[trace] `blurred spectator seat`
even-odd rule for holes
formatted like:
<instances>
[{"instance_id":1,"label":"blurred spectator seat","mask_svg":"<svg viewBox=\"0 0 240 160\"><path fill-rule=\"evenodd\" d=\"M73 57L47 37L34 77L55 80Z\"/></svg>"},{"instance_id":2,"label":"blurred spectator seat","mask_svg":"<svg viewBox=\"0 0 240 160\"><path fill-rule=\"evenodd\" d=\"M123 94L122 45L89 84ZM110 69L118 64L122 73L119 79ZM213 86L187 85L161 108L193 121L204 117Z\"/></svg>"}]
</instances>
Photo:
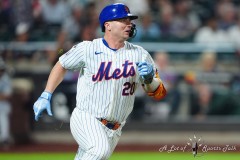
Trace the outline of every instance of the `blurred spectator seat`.
<instances>
[{"instance_id":1,"label":"blurred spectator seat","mask_svg":"<svg viewBox=\"0 0 240 160\"><path fill-rule=\"evenodd\" d=\"M29 143L31 140L30 134L31 132L31 124L32 122L30 118L34 116L32 110L32 103L30 103L32 99L33 83L30 79L22 78L13 78L12 82L13 86L13 93L11 101L12 106L11 123L11 128L13 135L14 140L16 144Z\"/></svg>"},{"instance_id":2,"label":"blurred spectator seat","mask_svg":"<svg viewBox=\"0 0 240 160\"><path fill-rule=\"evenodd\" d=\"M158 26L153 20L150 14L151 13L147 13L142 16L141 24L138 24L137 27L137 33L136 37L133 38L132 41L146 41L144 42L149 41L147 42L151 41L155 41L159 39L160 39L161 34L160 32L160 28Z\"/></svg>"},{"instance_id":3,"label":"blurred spectator seat","mask_svg":"<svg viewBox=\"0 0 240 160\"><path fill-rule=\"evenodd\" d=\"M41 1L42 11L42 15L43 21L47 24L53 25L51 24L61 25L64 20L70 15L69 11L70 11L68 7L70 7L63 2L64 1L54 0L43 0L45 1Z\"/></svg>"},{"instance_id":4,"label":"blurred spectator seat","mask_svg":"<svg viewBox=\"0 0 240 160\"><path fill-rule=\"evenodd\" d=\"M229 116L240 115L240 105L239 100L238 100L236 95L233 94L229 91L217 91L212 90L208 84L200 83L197 87L191 94L190 99L190 113L196 118L202 120L206 118L206 116Z\"/></svg>"},{"instance_id":5,"label":"blurred spectator seat","mask_svg":"<svg viewBox=\"0 0 240 160\"><path fill-rule=\"evenodd\" d=\"M184 41L191 40L191 38L200 25L200 20L196 13L191 10L192 8L192 3L188 0L178 0L174 5L175 12L174 13L171 26L172 30L172 35L178 39L178 41L181 41L181 39Z\"/></svg>"},{"instance_id":6,"label":"blurred spectator seat","mask_svg":"<svg viewBox=\"0 0 240 160\"><path fill-rule=\"evenodd\" d=\"M222 30L218 28L218 22L216 17L214 16L210 17L206 20L206 25L200 28L199 29L196 33L194 38L194 42L201 43L203 43L207 45L210 44L215 43L216 45L220 43L225 43L229 42L229 39L226 31Z\"/></svg>"}]
</instances>

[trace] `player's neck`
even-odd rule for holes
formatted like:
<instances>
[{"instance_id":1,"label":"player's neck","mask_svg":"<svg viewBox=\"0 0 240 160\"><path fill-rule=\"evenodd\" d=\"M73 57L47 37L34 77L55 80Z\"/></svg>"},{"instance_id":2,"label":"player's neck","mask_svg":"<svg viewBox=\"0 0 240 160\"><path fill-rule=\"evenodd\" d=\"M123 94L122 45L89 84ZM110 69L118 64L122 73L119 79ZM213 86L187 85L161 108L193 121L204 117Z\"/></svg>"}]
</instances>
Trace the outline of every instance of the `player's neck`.
<instances>
[{"instance_id":1,"label":"player's neck","mask_svg":"<svg viewBox=\"0 0 240 160\"><path fill-rule=\"evenodd\" d=\"M125 43L124 44L124 40L120 40L116 38L109 36L105 35L104 38L110 48L115 49L119 49L123 47L124 47Z\"/></svg>"}]
</instances>

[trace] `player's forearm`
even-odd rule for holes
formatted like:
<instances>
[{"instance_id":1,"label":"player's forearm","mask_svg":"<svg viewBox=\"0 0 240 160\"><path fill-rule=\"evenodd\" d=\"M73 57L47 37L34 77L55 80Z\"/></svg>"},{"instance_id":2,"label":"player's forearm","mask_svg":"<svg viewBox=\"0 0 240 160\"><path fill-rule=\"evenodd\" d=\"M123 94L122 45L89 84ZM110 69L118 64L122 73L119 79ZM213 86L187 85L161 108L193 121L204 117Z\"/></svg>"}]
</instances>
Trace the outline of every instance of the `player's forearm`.
<instances>
[{"instance_id":1,"label":"player's forearm","mask_svg":"<svg viewBox=\"0 0 240 160\"><path fill-rule=\"evenodd\" d=\"M49 76L48 81L46 86L45 91L52 93L53 93L56 88L62 81L66 72L66 69L62 67L62 66L58 61L53 68Z\"/></svg>"},{"instance_id":2,"label":"player's forearm","mask_svg":"<svg viewBox=\"0 0 240 160\"><path fill-rule=\"evenodd\" d=\"M160 84L157 89L153 92L149 92L147 93L149 97L150 96L157 100L161 100L162 99L166 96L167 92L163 84L164 83L160 83Z\"/></svg>"},{"instance_id":3,"label":"player's forearm","mask_svg":"<svg viewBox=\"0 0 240 160\"><path fill-rule=\"evenodd\" d=\"M167 93L163 83L162 83L161 79L157 77L158 78L153 78L153 81L149 84L143 84L143 89L144 87L145 92L147 92L147 94L155 99L159 100L165 97L166 93Z\"/></svg>"},{"instance_id":4,"label":"player's forearm","mask_svg":"<svg viewBox=\"0 0 240 160\"><path fill-rule=\"evenodd\" d=\"M144 90L148 93L149 92L153 92L157 89L160 84L161 83L162 83L160 79L158 78L153 78L152 82L149 84L143 84L143 86Z\"/></svg>"}]
</instances>

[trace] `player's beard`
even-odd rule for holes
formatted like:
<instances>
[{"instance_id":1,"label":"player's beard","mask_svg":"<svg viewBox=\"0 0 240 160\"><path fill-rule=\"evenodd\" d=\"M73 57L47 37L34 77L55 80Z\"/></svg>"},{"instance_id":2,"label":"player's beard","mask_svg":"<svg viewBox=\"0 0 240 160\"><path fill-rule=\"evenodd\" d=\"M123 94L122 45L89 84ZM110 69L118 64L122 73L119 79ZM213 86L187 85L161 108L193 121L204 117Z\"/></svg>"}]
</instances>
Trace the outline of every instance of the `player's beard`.
<instances>
[{"instance_id":1,"label":"player's beard","mask_svg":"<svg viewBox=\"0 0 240 160\"><path fill-rule=\"evenodd\" d=\"M127 32L124 31L122 35L123 35L123 39L126 40L130 38L129 34L131 33Z\"/></svg>"},{"instance_id":2,"label":"player's beard","mask_svg":"<svg viewBox=\"0 0 240 160\"><path fill-rule=\"evenodd\" d=\"M124 41L123 42L127 40L128 38L129 40L129 33L128 33L124 31L116 33L116 36L119 37L120 41Z\"/></svg>"}]
</instances>

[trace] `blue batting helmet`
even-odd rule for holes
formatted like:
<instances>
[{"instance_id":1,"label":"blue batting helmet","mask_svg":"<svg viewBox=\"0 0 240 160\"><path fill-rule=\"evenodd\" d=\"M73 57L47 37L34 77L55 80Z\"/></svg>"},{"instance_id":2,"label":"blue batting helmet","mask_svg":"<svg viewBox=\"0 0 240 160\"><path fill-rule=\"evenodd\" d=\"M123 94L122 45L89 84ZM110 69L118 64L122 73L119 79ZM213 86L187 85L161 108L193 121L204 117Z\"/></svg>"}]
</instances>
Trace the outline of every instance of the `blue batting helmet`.
<instances>
[{"instance_id":1,"label":"blue batting helmet","mask_svg":"<svg viewBox=\"0 0 240 160\"><path fill-rule=\"evenodd\" d=\"M108 21L124 18L128 17L132 20L136 19L139 17L136 15L131 14L129 8L125 5L121 3L117 3L109 5L104 8L103 9L100 14L99 17L100 24L103 32L105 32L105 30L104 23Z\"/></svg>"}]
</instances>

